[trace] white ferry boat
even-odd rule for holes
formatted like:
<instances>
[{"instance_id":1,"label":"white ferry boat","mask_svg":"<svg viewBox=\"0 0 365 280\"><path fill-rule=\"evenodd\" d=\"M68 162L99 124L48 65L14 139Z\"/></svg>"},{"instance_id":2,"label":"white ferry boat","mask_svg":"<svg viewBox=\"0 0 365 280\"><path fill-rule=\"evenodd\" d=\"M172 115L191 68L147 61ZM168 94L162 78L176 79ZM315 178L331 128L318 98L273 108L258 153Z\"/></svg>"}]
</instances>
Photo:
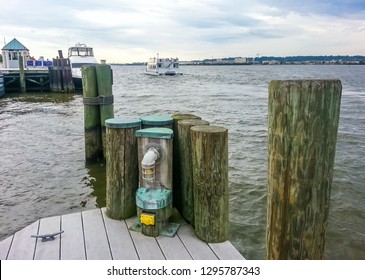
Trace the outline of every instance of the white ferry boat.
<instances>
[{"instance_id":1,"label":"white ferry boat","mask_svg":"<svg viewBox=\"0 0 365 280\"><path fill-rule=\"evenodd\" d=\"M146 70L145 72L146 74L158 76L159 75L167 75L171 76L176 75L181 75L183 74L179 66L179 59L177 58L159 58L157 54L157 57L150 58L146 66Z\"/></svg>"},{"instance_id":2,"label":"white ferry boat","mask_svg":"<svg viewBox=\"0 0 365 280\"><path fill-rule=\"evenodd\" d=\"M75 87L76 88L82 88L82 78L81 67L85 65L93 65L98 64L97 60L95 59L93 49L92 47L88 47L86 44L76 43L75 46L69 48L68 51L68 57L70 61L72 72L72 76L74 81Z\"/></svg>"}]
</instances>

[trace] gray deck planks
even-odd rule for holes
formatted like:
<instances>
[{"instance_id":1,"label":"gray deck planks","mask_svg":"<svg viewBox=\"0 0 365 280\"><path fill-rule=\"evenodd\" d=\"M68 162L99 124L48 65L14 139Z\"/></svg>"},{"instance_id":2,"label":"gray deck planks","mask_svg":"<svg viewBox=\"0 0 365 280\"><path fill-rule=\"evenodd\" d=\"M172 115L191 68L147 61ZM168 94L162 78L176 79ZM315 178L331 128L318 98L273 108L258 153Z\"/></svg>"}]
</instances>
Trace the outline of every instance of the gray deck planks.
<instances>
[{"instance_id":1,"label":"gray deck planks","mask_svg":"<svg viewBox=\"0 0 365 280\"><path fill-rule=\"evenodd\" d=\"M42 242L41 239L37 239L37 244L36 246L34 259L39 260L58 260L60 256L60 235L55 236L55 240L51 241ZM38 234L40 235L47 234L55 233L60 231L60 216L56 216L54 217L50 217L41 219L40 222Z\"/></svg>"},{"instance_id":2,"label":"gray deck planks","mask_svg":"<svg viewBox=\"0 0 365 280\"><path fill-rule=\"evenodd\" d=\"M181 242L180 238L176 235L175 234L174 238L162 236L155 237L163 253L168 260L192 260L192 258L182 242Z\"/></svg>"},{"instance_id":3,"label":"gray deck planks","mask_svg":"<svg viewBox=\"0 0 365 280\"><path fill-rule=\"evenodd\" d=\"M30 225L15 233L11 248L10 249L8 257L8 260L33 260L34 254L36 243L36 239L31 237L31 235L38 234L39 220Z\"/></svg>"},{"instance_id":4,"label":"gray deck planks","mask_svg":"<svg viewBox=\"0 0 365 280\"><path fill-rule=\"evenodd\" d=\"M13 239L13 235L6 238L6 239L1 242L0 243L0 260L6 260L9 250L10 247L12 243Z\"/></svg>"},{"instance_id":5,"label":"gray deck planks","mask_svg":"<svg viewBox=\"0 0 365 280\"><path fill-rule=\"evenodd\" d=\"M106 214L106 208L102 208L102 212L109 241L113 259L116 260L138 260L138 256L129 232L129 230L125 221L116 220L109 218Z\"/></svg>"},{"instance_id":6,"label":"gray deck planks","mask_svg":"<svg viewBox=\"0 0 365 280\"><path fill-rule=\"evenodd\" d=\"M84 231L85 244L86 258L89 260L108 260L112 259L109 244L107 237L101 212L101 208L82 212L82 216Z\"/></svg>"},{"instance_id":7,"label":"gray deck planks","mask_svg":"<svg viewBox=\"0 0 365 280\"><path fill-rule=\"evenodd\" d=\"M140 260L163 260L166 258L165 257L162 253L160 248L155 238L142 235L141 233L133 231L130 231L131 236L138 254ZM135 219L136 218L126 219L126 221L129 228L133 223Z\"/></svg>"},{"instance_id":8,"label":"gray deck planks","mask_svg":"<svg viewBox=\"0 0 365 280\"><path fill-rule=\"evenodd\" d=\"M61 259L66 260L86 260L84 241L83 229L81 212L78 213L74 213L61 216L61 226L64 231L61 236Z\"/></svg>"},{"instance_id":9,"label":"gray deck planks","mask_svg":"<svg viewBox=\"0 0 365 280\"><path fill-rule=\"evenodd\" d=\"M205 243L197 237L192 227L185 222L178 214L173 216L174 222L180 222L181 226L174 238L160 236L156 238L144 236L140 233L128 230L137 217L121 221L110 219L105 213L106 209L102 208L42 219L24 228L13 235L0 242L0 259L55 259L93 259L98 260L123 259L162 260L166 259L177 260L194 259L198 260L223 259L245 260L229 241L221 243ZM65 231L61 236L57 235L53 241L42 242L31 237L31 235L59 232L60 228Z\"/></svg>"},{"instance_id":10,"label":"gray deck planks","mask_svg":"<svg viewBox=\"0 0 365 280\"><path fill-rule=\"evenodd\" d=\"M196 260L215 260L219 259L217 257L208 245L208 244L199 239L196 236L193 229L190 225L186 224L187 225L182 225L177 233L184 245L187 249L192 258Z\"/></svg>"},{"instance_id":11,"label":"gray deck planks","mask_svg":"<svg viewBox=\"0 0 365 280\"><path fill-rule=\"evenodd\" d=\"M229 241L224 241L226 242L218 243L209 243L209 245L211 248L213 250L220 260L245 260L245 259L239 252Z\"/></svg>"}]
</instances>

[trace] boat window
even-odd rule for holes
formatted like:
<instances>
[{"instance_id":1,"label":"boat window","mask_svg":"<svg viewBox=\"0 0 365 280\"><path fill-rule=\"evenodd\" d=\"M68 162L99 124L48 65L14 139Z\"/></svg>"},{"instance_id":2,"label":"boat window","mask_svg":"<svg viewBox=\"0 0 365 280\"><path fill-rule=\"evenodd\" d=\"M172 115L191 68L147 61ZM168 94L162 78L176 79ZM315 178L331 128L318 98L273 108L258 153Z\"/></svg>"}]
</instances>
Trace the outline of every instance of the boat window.
<instances>
[{"instance_id":1,"label":"boat window","mask_svg":"<svg viewBox=\"0 0 365 280\"><path fill-rule=\"evenodd\" d=\"M69 56L94 56L92 48L79 47L69 48Z\"/></svg>"},{"instance_id":2,"label":"boat window","mask_svg":"<svg viewBox=\"0 0 365 280\"><path fill-rule=\"evenodd\" d=\"M179 64L178 63L174 63L173 66L174 68L178 68L179 66Z\"/></svg>"},{"instance_id":3,"label":"boat window","mask_svg":"<svg viewBox=\"0 0 365 280\"><path fill-rule=\"evenodd\" d=\"M161 68L162 64L160 63L158 63L157 66L159 68Z\"/></svg>"}]
</instances>

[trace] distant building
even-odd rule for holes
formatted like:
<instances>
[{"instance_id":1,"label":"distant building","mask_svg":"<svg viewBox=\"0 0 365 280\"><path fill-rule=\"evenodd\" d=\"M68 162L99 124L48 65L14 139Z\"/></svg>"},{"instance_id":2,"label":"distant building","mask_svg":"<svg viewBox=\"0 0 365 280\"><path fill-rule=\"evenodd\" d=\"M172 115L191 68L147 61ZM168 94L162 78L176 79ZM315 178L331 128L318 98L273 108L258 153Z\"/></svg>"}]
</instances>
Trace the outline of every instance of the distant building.
<instances>
[{"instance_id":1,"label":"distant building","mask_svg":"<svg viewBox=\"0 0 365 280\"><path fill-rule=\"evenodd\" d=\"M26 62L29 58L30 57L29 53L29 49L27 48L16 39L14 38L2 48L3 63L3 67L6 68L19 68L19 57L22 56L24 65L22 66L24 67L26 66Z\"/></svg>"},{"instance_id":2,"label":"distant building","mask_svg":"<svg viewBox=\"0 0 365 280\"><path fill-rule=\"evenodd\" d=\"M234 63L242 64L246 64L247 63L247 59L242 57L238 57L234 59Z\"/></svg>"}]
</instances>

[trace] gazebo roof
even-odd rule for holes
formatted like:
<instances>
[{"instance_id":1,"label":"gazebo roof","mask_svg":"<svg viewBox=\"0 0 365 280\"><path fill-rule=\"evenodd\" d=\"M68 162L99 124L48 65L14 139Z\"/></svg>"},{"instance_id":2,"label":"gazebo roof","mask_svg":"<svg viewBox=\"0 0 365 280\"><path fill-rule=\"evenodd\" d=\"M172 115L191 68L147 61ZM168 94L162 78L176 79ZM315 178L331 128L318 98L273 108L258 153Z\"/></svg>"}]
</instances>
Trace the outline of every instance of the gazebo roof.
<instances>
[{"instance_id":1,"label":"gazebo roof","mask_svg":"<svg viewBox=\"0 0 365 280\"><path fill-rule=\"evenodd\" d=\"M22 44L15 38L12 40L3 47L2 50L19 50L17 51L24 50L29 51L29 49L27 48Z\"/></svg>"}]
</instances>

